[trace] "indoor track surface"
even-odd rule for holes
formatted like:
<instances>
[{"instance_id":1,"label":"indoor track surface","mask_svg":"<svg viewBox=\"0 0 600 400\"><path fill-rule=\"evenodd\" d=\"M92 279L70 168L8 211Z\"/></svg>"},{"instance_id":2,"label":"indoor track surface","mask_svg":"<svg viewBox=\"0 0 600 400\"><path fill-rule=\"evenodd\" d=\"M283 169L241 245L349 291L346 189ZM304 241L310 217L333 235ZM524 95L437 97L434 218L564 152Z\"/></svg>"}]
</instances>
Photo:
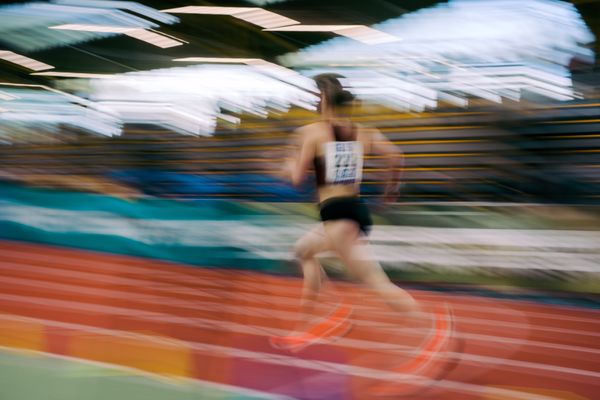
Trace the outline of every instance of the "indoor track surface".
<instances>
[{"instance_id":1,"label":"indoor track surface","mask_svg":"<svg viewBox=\"0 0 600 400\"><path fill-rule=\"evenodd\" d=\"M18 398L25 389L16 387L19 375L33 387L36 382L47 382L46 398L51 398L53 374L69 370L69 381L77 390L98 391L112 386L96 384L81 385L81 379L122 379L130 373L132 380L155 380L156 390L144 382L147 394L135 394L135 388L118 389L123 382L109 395L116 399L235 399L258 398L341 399L398 398L408 399L575 400L600 398L600 311L592 308L556 305L436 291L410 290L431 311L447 303L453 314L454 328L448 345L442 349L423 349L423 343L435 333L430 325L411 326L394 314L385 304L355 284L340 282L335 285L353 307L352 330L340 340L320 342L297 353L274 349L269 343L269 336L287 334L296 322L301 279L230 269L199 268L146 259L2 240L0 244L0 355L0 398ZM401 368L425 357L430 365L423 370ZM65 384L60 398L99 398L103 396L69 397ZM86 366L65 368L64 363Z\"/></svg>"}]
</instances>

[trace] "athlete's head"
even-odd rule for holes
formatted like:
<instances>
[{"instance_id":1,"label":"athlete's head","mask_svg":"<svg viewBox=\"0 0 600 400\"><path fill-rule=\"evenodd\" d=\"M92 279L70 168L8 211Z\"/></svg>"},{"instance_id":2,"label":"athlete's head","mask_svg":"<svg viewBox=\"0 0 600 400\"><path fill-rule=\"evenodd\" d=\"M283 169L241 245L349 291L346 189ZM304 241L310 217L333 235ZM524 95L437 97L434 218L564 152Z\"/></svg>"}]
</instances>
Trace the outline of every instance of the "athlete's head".
<instances>
[{"instance_id":1,"label":"athlete's head","mask_svg":"<svg viewBox=\"0 0 600 400\"><path fill-rule=\"evenodd\" d=\"M340 81L344 77L340 75L332 73L326 73L315 76L314 79L321 93L321 101L319 105L319 111L323 112L330 111L334 113L337 113L344 108L351 106L355 96L348 91L344 89Z\"/></svg>"}]
</instances>

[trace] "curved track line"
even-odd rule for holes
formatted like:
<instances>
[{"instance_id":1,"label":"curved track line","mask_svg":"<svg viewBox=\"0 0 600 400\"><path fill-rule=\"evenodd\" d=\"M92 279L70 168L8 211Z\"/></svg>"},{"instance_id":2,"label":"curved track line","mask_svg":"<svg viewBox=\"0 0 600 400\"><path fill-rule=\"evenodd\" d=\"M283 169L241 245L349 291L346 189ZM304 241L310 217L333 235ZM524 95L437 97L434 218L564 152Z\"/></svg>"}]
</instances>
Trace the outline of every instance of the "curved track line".
<instances>
[{"instance_id":1,"label":"curved track line","mask_svg":"<svg viewBox=\"0 0 600 400\"><path fill-rule=\"evenodd\" d=\"M349 375L394 382L404 380L412 383L417 382L425 384L433 384L438 387L466 393L500 396L514 400L560 400L555 397L527 393L514 390L488 387L460 382L448 381L439 381L428 379L415 375L361 367L324 361L312 361L284 355L258 352L243 349L203 343L190 343L195 350L213 352L221 355L224 354L238 358L245 358L271 364L295 367L329 373L333 371ZM164 339L137 333L132 333L78 324L57 322L50 320L46 321L35 318L26 318L30 321L40 322L53 326L90 332L95 332L111 336L134 338L144 342L163 341ZM8 318L0 314L0 320Z\"/></svg>"},{"instance_id":2,"label":"curved track line","mask_svg":"<svg viewBox=\"0 0 600 400\"><path fill-rule=\"evenodd\" d=\"M118 315L125 316L130 319L151 321L206 328L237 333L244 333L267 337L273 334L282 335L288 331L283 330L216 320L195 317L187 318L151 311L134 310L111 306L83 303L76 303L54 299L34 297L0 294L0 304L4 301L12 301L21 304L27 303L47 307L84 311L88 313L97 313L103 315ZM521 368L525 370L530 369L557 373L593 377L600 380L600 372L590 371L529 362L525 362L471 354L460 354L449 353L448 357L460 356L464 362L469 361L485 365L502 365ZM371 343L366 344L359 347L364 350L369 350Z\"/></svg>"},{"instance_id":3,"label":"curved track line","mask_svg":"<svg viewBox=\"0 0 600 400\"><path fill-rule=\"evenodd\" d=\"M166 288L165 292L196 295L207 295L215 299L223 299L224 296L232 293L224 289L214 290L183 288L183 289L173 284L165 283L159 283L157 288L157 282L145 279L117 277L113 276L87 272L71 271L61 271L48 267L25 264L17 264L0 261L0 271L17 271L26 266L29 273L36 273L61 277L65 279L80 278L92 281L110 284L125 284L135 288L141 286L152 287L155 289L161 289ZM596 337L600 337L600 331L589 331L560 328L536 325L524 325L505 321L501 323L491 319L461 317L462 323L484 324L488 326L498 325L504 328L525 329L562 334L571 336L578 335ZM236 300L246 300L251 299L263 302L270 305L275 304L281 304L281 300L278 296L258 295L246 295L242 296L236 295ZM374 312L370 313L371 317L375 316L383 318L395 315L389 312ZM296 300L289 300L289 305L293 305L296 309L298 302L297 298ZM358 310L365 310L358 305L354 308ZM168 288L176 288L176 291L169 291Z\"/></svg>"},{"instance_id":4,"label":"curved track line","mask_svg":"<svg viewBox=\"0 0 600 400\"><path fill-rule=\"evenodd\" d=\"M226 305L213 302L195 302L183 301L163 296L153 296L107 289L89 288L84 288L80 286L41 281L33 278L25 279L0 276L0 284L11 284L5 291L14 290L19 287L52 290L61 295L68 293L111 299L127 300L129 302L137 302L149 305L159 305L186 309L192 311L216 311L238 315L245 315L254 317L277 318L281 321L285 319L290 330L297 319L299 313L274 310L268 310L245 306ZM460 332L455 337L486 342L492 342L543 348L600 355L600 349L594 349L585 347L553 344L525 339L519 340L498 336L471 334ZM352 347L385 350L391 352L401 352L413 349L412 346L393 345L377 342L367 342L368 344L362 346L362 340L341 338L338 343ZM403 332L408 335L420 335L426 331L419 329L405 328L389 323L384 331L391 333ZM373 328L372 322L364 320L355 324Z\"/></svg>"}]
</instances>

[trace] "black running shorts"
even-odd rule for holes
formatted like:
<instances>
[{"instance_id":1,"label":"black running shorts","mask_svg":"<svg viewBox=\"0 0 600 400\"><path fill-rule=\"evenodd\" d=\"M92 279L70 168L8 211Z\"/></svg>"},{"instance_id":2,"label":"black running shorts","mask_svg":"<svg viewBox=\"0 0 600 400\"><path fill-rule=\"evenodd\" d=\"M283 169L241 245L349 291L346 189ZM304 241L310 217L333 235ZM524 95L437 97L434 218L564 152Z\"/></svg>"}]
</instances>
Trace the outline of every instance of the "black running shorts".
<instances>
[{"instance_id":1,"label":"black running shorts","mask_svg":"<svg viewBox=\"0 0 600 400\"><path fill-rule=\"evenodd\" d=\"M320 204L320 217L323 222L333 220L340 220L344 219L351 220L357 223L361 231L366 235L368 235L372 224L370 213L367 207L359 197L353 197L336 197L326 200Z\"/></svg>"}]
</instances>

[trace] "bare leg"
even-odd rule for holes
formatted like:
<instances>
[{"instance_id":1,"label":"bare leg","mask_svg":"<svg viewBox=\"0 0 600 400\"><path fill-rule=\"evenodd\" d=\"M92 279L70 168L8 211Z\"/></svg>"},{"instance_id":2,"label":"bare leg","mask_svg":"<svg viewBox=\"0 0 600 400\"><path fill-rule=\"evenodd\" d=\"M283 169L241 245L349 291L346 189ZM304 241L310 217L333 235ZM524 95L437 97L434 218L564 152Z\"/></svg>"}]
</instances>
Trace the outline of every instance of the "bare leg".
<instances>
[{"instance_id":1,"label":"bare leg","mask_svg":"<svg viewBox=\"0 0 600 400\"><path fill-rule=\"evenodd\" d=\"M374 291L394 310L404 314L409 319L420 319L422 315L419 305L409 293L392 283L387 276L380 265L375 261L371 250L366 241L361 235L359 228L356 223L346 220L326 222L325 227L327 235L351 275L365 284Z\"/></svg>"},{"instance_id":2,"label":"bare leg","mask_svg":"<svg viewBox=\"0 0 600 400\"><path fill-rule=\"evenodd\" d=\"M314 313L317 302L323 283L326 277L321 265L315 256L319 253L331 249L331 244L325 234L324 227L320 225L299 239L295 246L294 251L296 257L302 269L304 279L300 309L302 317L299 326L300 331L306 327Z\"/></svg>"},{"instance_id":3,"label":"bare leg","mask_svg":"<svg viewBox=\"0 0 600 400\"><path fill-rule=\"evenodd\" d=\"M290 351L296 352L320 340L335 340L347 333L352 326L348 319L351 312L351 307L338 307L325 318L315 321L316 314L315 310L323 301L318 301L324 281L328 282L325 272L316 258L318 253L332 249L331 241L326 237L323 225L320 225L302 237L296 244L294 251L303 271L304 279L301 302L301 315L294 332L286 336L270 337L269 341L273 347Z\"/></svg>"}]
</instances>

